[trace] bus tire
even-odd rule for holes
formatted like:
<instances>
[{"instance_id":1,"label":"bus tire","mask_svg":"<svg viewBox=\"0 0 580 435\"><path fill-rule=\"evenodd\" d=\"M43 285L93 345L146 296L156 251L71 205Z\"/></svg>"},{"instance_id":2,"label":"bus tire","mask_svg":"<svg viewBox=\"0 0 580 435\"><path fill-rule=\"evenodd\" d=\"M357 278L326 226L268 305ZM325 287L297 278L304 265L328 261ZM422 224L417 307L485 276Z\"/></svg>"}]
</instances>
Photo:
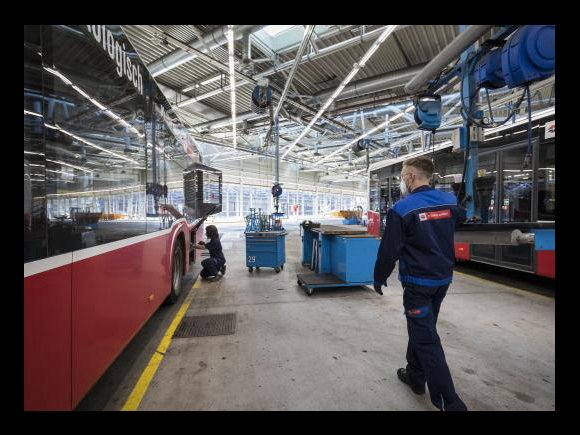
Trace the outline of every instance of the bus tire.
<instances>
[{"instance_id":1,"label":"bus tire","mask_svg":"<svg viewBox=\"0 0 580 435\"><path fill-rule=\"evenodd\" d=\"M168 305L175 304L179 298L181 290L181 286L183 278L183 255L181 243L177 240L173 251L171 266L171 291L163 303Z\"/></svg>"}]
</instances>

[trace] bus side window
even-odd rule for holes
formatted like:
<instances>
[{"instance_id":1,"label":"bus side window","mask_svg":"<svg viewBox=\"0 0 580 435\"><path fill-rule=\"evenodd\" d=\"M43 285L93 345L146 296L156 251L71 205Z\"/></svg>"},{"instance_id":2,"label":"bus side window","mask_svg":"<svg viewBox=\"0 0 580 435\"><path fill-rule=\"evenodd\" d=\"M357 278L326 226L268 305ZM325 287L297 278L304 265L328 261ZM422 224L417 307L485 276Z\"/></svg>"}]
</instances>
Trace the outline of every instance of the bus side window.
<instances>
[{"instance_id":1,"label":"bus side window","mask_svg":"<svg viewBox=\"0 0 580 435\"><path fill-rule=\"evenodd\" d=\"M47 257L46 232L46 194L45 185L46 167L44 140L44 122L42 86L42 63L39 25L26 25L24 35L24 263Z\"/></svg>"},{"instance_id":2,"label":"bus side window","mask_svg":"<svg viewBox=\"0 0 580 435\"><path fill-rule=\"evenodd\" d=\"M538 182L538 221L555 221L555 142L541 144L539 151Z\"/></svg>"},{"instance_id":3,"label":"bus side window","mask_svg":"<svg viewBox=\"0 0 580 435\"><path fill-rule=\"evenodd\" d=\"M532 176L532 169L523 169L522 166L527 149L525 146L520 147L503 151L503 166L502 170L503 186L503 201L500 205L501 208L500 213L500 223L521 222L531 222Z\"/></svg>"}]
</instances>

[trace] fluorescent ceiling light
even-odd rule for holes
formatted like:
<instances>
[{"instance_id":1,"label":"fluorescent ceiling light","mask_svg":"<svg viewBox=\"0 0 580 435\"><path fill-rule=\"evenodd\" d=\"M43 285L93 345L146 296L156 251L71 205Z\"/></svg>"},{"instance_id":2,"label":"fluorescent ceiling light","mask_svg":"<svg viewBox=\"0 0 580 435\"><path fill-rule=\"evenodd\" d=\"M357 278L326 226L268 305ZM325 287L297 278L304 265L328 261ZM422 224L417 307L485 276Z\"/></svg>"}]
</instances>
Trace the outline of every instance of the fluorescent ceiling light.
<instances>
[{"instance_id":1,"label":"fluorescent ceiling light","mask_svg":"<svg viewBox=\"0 0 580 435\"><path fill-rule=\"evenodd\" d=\"M108 192L112 191L127 190L137 188L141 188L144 192L145 190L143 185L136 185L134 186L125 187L121 188L117 188L98 190L88 191L72 192L60 194L48 194L47 197L64 196L77 195L81 195L93 193Z\"/></svg>"},{"instance_id":2,"label":"fluorescent ceiling light","mask_svg":"<svg viewBox=\"0 0 580 435\"><path fill-rule=\"evenodd\" d=\"M404 113L398 113L398 114L394 116L391 119L390 117L390 121L393 121L400 118L404 116Z\"/></svg>"},{"instance_id":3,"label":"fluorescent ceiling light","mask_svg":"<svg viewBox=\"0 0 580 435\"><path fill-rule=\"evenodd\" d=\"M138 162L99 146L80 137L62 128L57 125L51 125L44 123L46 127L60 131L86 144L102 151L120 158L127 161L136 164L140 164Z\"/></svg>"},{"instance_id":4,"label":"fluorescent ceiling light","mask_svg":"<svg viewBox=\"0 0 580 435\"><path fill-rule=\"evenodd\" d=\"M77 166L67 163L61 161L57 161L48 159L45 160L52 163L64 165L75 169L91 173L94 171L87 169Z\"/></svg>"},{"instance_id":5,"label":"fluorescent ceiling light","mask_svg":"<svg viewBox=\"0 0 580 435\"><path fill-rule=\"evenodd\" d=\"M290 29L296 26L297 25L269 25L262 30L267 33L270 37L274 37L285 31Z\"/></svg>"},{"instance_id":6,"label":"fluorescent ceiling light","mask_svg":"<svg viewBox=\"0 0 580 435\"><path fill-rule=\"evenodd\" d=\"M58 173L70 176L73 176L73 174L61 171L52 170L48 169L45 170L48 172Z\"/></svg>"},{"instance_id":7,"label":"fluorescent ceiling light","mask_svg":"<svg viewBox=\"0 0 580 435\"><path fill-rule=\"evenodd\" d=\"M202 86L209 84L213 82L221 79L221 74L220 74L203 81L199 83Z\"/></svg>"},{"instance_id":8,"label":"fluorescent ceiling light","mask_svg":"<svg viewBox=\"0 0 580 435\"><path fill-rule=\"evenodd\" d=\"M110 117L120 122L132 131L142 137L144 136L138 132L138 130L129 124L120 117L110 110L105 106L93 98L92 98L80 88L72 83L70 80L61 73L55 70L50 68L44 67L45 70L55 75L61 79L65 84L69 85L85 98L98 108L103 111Z\"/></svg>"},{"instance_id":9,"label":"fluorescent ceiling light","mask_svg":"<svg viewBox=\"0 0 580 435\"><path fill-rule=\"evenodd\" d=\"M35 112L32 112L25 110L24 111L25 116L26 114L38 117L43 117L43 115Z\"/></svg>"},{"instance_id":10,"label":"fluorescent ceiling light","mask_svg":"<svg viewBox=\"0 0 580 435\"><path fill-rule=\"evenodd\" d=\"M228 41L229 68L230 80L230 92L231 106L232 122L233 142L233 146L235 150L237 147L236 122L236 112L235 89L236 85L235 80L234 57L234 38L233 25L228 25L227 37Z\"/></svg>"}]
</instances>

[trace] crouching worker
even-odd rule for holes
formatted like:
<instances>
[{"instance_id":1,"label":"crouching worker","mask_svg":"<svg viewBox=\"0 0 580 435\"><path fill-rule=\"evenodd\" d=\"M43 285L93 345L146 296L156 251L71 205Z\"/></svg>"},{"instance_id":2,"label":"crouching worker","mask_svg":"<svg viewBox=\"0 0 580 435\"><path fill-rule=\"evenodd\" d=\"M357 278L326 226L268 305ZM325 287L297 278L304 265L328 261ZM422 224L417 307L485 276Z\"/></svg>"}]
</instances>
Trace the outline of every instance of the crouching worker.
<instances>
[{"instance_id":1,"label":"crouching worker","mask_svg":"<svg viewBox=\"0 0 580 435\"><path fill-rule=\"evenodd\" d=\"M220 271L225 276L226 269L225 265L226 261L223 253L218 231L215 225L210 225L206 227L206 236L208 240L204 242L201 240L195 248L201 250L206 249L209 251L210 257L201 262L203 269L200 274L202 278L215 278Z\"/></svg>"}]
</instances>

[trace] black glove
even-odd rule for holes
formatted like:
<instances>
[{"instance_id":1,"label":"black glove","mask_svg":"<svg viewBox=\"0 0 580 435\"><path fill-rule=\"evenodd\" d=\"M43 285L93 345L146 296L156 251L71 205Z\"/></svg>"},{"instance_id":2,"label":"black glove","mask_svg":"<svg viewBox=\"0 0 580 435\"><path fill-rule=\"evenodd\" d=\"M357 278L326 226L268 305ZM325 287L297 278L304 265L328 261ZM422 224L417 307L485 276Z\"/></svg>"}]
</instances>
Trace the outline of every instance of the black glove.
<instances>
[{"instance_id":1,"label":"black glove","mask_svg":"<svg viewBox=\"0 0 580 435\"><path fill-rule=\"evenodd\" d=\"M198 245L203 245L201 246L205 245L205 242L204 241L200 241L199 243L198 241Z\"/></svg>"},{"instance_id":2,"label":"black glove","mask_svg":"<svg viewBox=\"0 0 580 435\"><path fill-rule=\"evenodd\" d=\"M379 295L383 295L382 288L381 290L382 284L380 283L375 282L374 285L374 289Z\"/></svg>"}]
</instances>

